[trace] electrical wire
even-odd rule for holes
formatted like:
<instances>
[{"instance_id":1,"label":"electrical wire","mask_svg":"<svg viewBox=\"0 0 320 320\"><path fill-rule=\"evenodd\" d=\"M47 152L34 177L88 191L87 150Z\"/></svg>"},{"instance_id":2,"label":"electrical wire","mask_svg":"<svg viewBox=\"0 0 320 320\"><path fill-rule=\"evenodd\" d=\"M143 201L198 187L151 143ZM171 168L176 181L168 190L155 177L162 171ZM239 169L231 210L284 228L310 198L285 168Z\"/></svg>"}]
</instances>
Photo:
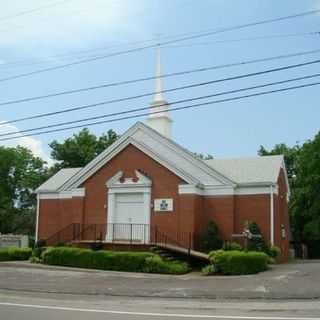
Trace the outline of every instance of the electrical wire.
<instances>
[{"instance_id":1,"label":"electrical wire","mask_svg":"<svg viewBox=\"0 0 320 320\"><path fill-rule=\"evenodd\" d=\"M212 66L193 69L177 72L172 73L168 73L160 76L152 76L139 78L135 79L116 82L103 84L95 86L63 91L60 92L37 96L24 98L15 100L11 100L0 103L0 106L10 105L14 104L27 102L55 97L72 94L90 91L100 89L119 86L124 85L134 84L140 82L152 80L159 78L166 78L185 75L194 73L205 72L219 69L228 68L236 66L241 66L258 63L284 59L297 57L319 53L320 49L314 49L316 50L305 51L288 54L280 55L257 59L247 60L239 62L217 65ZM65 112L69 112L69 109L66 109Z\"/></svg>"},{"instance_id":2,"label":"electrical wire","mask_svg":"<svg viewBox=\"0 0 320 320\"><path fill-rule=\"evenodd\" d=\"M0 82L4 82L30 76L51 71L62 69L81 64L100 60L113 57L142 51L148 49L154 48L159 46L163 46L194 39L210 36L221 33L237 30L260 25L283 21L315 14L320 12L320 9L318 9L281 17L277 18L267 19L250 23L243 24L227 27L221 28L206 32L193 35L189 35L171 40L166 41L126 50L112 53L95 57L59 65L47 68L35 70L30 72L24 73L19 74L0 79Z\"/></svg>"},{"instance_id":3,"label":"electrical wire","mask_svg":"<svg viewBox=\"0 0 320 320\"><path fill-rule=\"evenodd\" d=\"M267 91L260 92L246 95L233 97L196 104L180 107L170 108L170 111L175 111L182 110L215 104L220 103L234 101L254 97L275 93L284 92L292 90L320 85L320 82L314 82L316 83L311 83L284 88ZM164 112L161 110L157 111L143 113L135 115L126 116L114 119L106 120L74 126L69 127L50 130L42 131L31 134L27 134L21 135L14 137L9 137L1 138L0 141L5 141L25 137L44 134L85 127L89 126L130 119L142 117L148 115L156 114ZM255 89L259 87L264 87L276 84L270 84L266 84L249 88L244 88L236 90L233 90L233 93L242 91ZM198 99L202 99L218 95L220 94L215 94L213 95L209 95L205 97L199 97L191 99L187 99L182 101L175 102L175 104L182 102L191 101ZM50 126L46 126L38 128L31 129L27 129L28 131L41 129L46 128L50 128ZM128 111L124 111L120 114L125 114L130 113L135 111L129 109ZM278 82L283 83L296 80L291 79ZM309 76L310 77L320 76L320 74ZM148 109L153 107L147 107L143 110ZM152 108L159 108L159 106L155 106ZM111 116L111 114L103 116ZM17 135L21 132L16 132ZM222 94L228 94L226 93L219 93ZM88 121L90 119L84 119ZM25 133L26 131L20 131Z\"/></svg>"}]
</instances>

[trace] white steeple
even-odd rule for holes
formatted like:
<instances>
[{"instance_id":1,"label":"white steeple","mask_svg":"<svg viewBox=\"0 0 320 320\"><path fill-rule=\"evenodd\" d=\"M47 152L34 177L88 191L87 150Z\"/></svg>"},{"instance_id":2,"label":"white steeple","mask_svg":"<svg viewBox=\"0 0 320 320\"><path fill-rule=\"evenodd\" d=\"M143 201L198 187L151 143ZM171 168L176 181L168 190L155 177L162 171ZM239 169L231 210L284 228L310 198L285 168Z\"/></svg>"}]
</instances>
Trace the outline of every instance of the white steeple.
<instances>
[{"instance_id":1,"label":"white steeple","mask_svg":"<svg viewBox=\"0 0 320 320\"><path fill-rule=\"evenodd\" d=\"M165 99L163 93L161 58L160 47L158 47L157 50L156 76L156 82L154 99L151 105L150 109L150 113L147 120L147 124L154 129L160 133L168 138L171 138L172 130L172 121L169 115L169 104Z\"/></svg>"}]
</instances>

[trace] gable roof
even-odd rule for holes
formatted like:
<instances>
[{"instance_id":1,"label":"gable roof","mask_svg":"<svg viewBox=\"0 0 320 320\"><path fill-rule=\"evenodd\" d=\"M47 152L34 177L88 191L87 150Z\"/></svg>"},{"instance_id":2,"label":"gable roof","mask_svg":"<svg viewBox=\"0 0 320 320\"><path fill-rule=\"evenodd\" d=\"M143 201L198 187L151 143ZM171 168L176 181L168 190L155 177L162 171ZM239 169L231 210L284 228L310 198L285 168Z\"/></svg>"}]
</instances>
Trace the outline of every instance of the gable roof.
<instances>
[{"instance_id":1,"label":"gable roof","mask_svg":"<svg viewBox=\"0 0 320 320\"><path fill-rule=\"evenodd\" d=\"M187 183L196 186L212 186L216 187L229 186L233 187L237 185L251 185L276 184L278 179L281 168L284 168L287 187L289 188L283 156L264 156L245 158L200 160L192 153L148 126L140 122L138 122L128 130L115 142L89 163L84 168L76 168L62 169L38 188L36 192L68 191L78 187L83 183L116 155L130 144L133 145L156 161L164 166L181 178Z\"/></svg>"},{"instance_id":2,"label":"gable roof","mask_svg":"<svg viewBox=\"0 0 320 320\"><path fill-rule=\"evenodd\" d=\"M283 166L284 160L283 155L276 155L272 156L262 156L246 158L224 159L215 159L205 160L205 162L216 170L227 176L238 184L248 184L277 183L281 167Z\"/></svg>"},{"instance_id":3,"label":"gable roof","mask_svg":"<svg viewBox=\"0 0 320 320\"><path fill-rule=\"evenodd\" d=\"M57 190L73 176L80 170L83 168L65 168L67 169L62 169L59 171L36 189L36 192L53 192Z\"/></svg>"},{"instance_id":4,"label":"gable roof","mask_svg":"<svg viewBox=\"0 0 320 320\"><path fill-rule=\"evenodd\" d=\"M73 176L64 184L58 190L63 191L79 187L83 183L130 143L136 147L159 163L167 168L188 183L195 185L213 185L220 186L227 185L231 186L236 184L232 180L220 173L210 166L176 143L162 135L148 126L139 121L128 130L115 142Z\"/></svg>"}]
</instances>

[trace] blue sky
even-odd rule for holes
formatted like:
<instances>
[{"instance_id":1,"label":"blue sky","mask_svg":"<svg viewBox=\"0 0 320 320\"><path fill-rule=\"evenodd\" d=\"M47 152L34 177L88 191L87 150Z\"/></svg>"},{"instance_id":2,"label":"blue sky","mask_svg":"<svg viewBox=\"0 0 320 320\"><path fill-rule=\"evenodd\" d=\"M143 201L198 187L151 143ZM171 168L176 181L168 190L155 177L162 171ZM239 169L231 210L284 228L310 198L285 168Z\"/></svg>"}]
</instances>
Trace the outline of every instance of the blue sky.
<instances>
[{"instance_id":1,"label":"blue sky","mask_svg":"<svg viewBox=\"0 0 320 320\"><path fill-rule=\"evenodd\" d=\"M55 6L32 13L10 18L17 13L54 3L50 0L2 0L0 12L0 78L66 63L82 57L110 53L129 48L126 43L154 38L224 27L288 15L320 8L320 1L312 0L227 0L68 0ZM312 137L318 132L320 121L319 86L290 92L215 105L179 112L172 112L174 137L177 142L193 151L212 154L217 157L251 156L256 154L260 144L271 148L274 144L283 142L291 145ZM218 42L226 40L236 40L251 37L314 32L320 31L320 14L225 33L185 42L186 46L172 46L162 49L163 69L167 73L196 68L309 50L320 49L320 35L312 35L251 41ZM154 75L155 63L155 49L138 52L0 83L0 102L84 87ZM154 83L151 81L36 101L0 107L0 122L39 113L153 91ZM311 74L319 72L319 65L307 67L185 91L165 95L168 101L172 101L232 89ZM318 59L319 54L301 57L237 67L166 79L164 85L166 89L196 82L208 81L224 77ZM0 132L22 129L149 105L150 97L67 114L62 116L19 123L15 126L1 126ZM55 139L62 141L77 131L68 131L61 132L9 141L1 144L10 146L20 144L30 147L34 152L47 160L50 152L48 143ZM137 120L126 120L89 128L98 135L111 128L121 134ZM81 54L77 52L97 48L104 48L91 53ZM72 53L71 57L60 56Z\"/></svg>"}]
</instances>

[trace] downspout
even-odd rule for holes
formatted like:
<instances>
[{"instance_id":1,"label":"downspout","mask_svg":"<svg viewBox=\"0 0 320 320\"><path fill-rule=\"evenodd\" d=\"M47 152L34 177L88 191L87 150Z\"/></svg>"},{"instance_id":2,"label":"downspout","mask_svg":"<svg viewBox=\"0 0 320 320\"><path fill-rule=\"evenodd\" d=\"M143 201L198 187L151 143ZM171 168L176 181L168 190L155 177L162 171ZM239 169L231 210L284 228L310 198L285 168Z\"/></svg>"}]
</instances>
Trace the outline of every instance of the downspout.
<instances>
[{"instance_id":1,"label":"downspout","mask_svg":"<svg viewBox=\"0 0 320 320\"><path fill-rule=\"evenodd\" d=\"M38 235L39 219L40 203L40 197L38 192L37 195L37 201L36 216L36 220L35 235L35 242L39 241L38 240Z\"/></svg>"},{"instance_id":2,"label":"downspout","mask_svg":"<svg viewBox=\"0 0 320 320\"><path fill-rule=\"evenodd\" d=\"M270 185L270 241L271 245L274 245L274 190L273 185Z\"/></svg>"}]
</instances>

